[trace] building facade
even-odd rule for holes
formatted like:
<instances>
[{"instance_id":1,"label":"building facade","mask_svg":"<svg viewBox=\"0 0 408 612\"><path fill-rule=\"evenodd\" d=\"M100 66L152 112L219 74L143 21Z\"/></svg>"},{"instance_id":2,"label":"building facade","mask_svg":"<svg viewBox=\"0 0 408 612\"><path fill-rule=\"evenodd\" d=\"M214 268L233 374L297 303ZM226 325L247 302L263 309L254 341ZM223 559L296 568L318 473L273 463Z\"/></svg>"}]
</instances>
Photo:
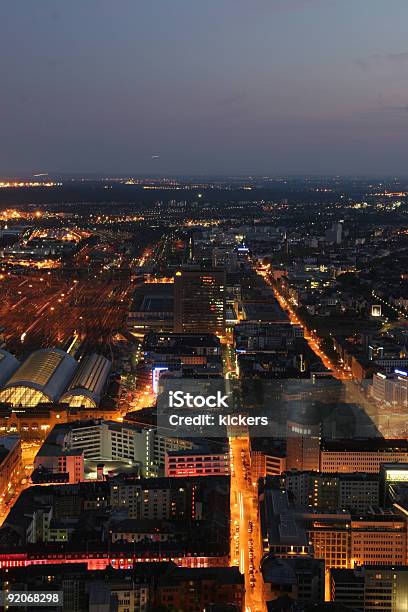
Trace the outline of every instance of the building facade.
<instances>
[{"instance_id":1,"label":"building facade","mask_svg":"<svg viewBox=\"0 0 408 612\"><path fill-rule=\"evenodd\" d=\"M225 334L226 309L225 286L225 270L221 268L210 268L206 269L195 267L181 269L176 273L174 288L175 331L192 333L203 332L221 334Z\"/></svg>"}]
</instances>

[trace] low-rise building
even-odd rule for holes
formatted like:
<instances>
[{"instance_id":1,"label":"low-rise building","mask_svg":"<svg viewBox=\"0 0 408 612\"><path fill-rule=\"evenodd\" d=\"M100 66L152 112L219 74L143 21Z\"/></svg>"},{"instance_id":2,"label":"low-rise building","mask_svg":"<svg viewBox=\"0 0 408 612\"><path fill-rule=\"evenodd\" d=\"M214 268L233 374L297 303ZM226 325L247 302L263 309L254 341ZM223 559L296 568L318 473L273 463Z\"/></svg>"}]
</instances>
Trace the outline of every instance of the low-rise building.
<instances>
[{"instance_id":1,"label":"low-rise building","mask_svg":"<svg viewBox=\"0 0 408 612\"><path fill-rule=\"evenodd\" d=\"M272 601L285 595L297 602L313 604L317 606L324 602L325 583L325 566L323 560L298 557L282 559L268 556L262 560L261 569L263 584L263 593L266 602Z\"/></svg>"},{"instance_id":2,"label":"low-rise building","mask_svg":"<svg viewBox=\"0 0 408 612\"><path fill-rule=\"evenodd\" d=\"M98 463L105 462L124 468L138 468L141 474L146 477L164 474L165 458L168 451L192 448L193 443L187 440L172 438L159 434L157 428L152 426L143 426L125 422L93 420L89 421L80 421L55 425L37 455L35 467L40 467L57 472L64 470L55 468L56 466L65 468L77 466L78 470L82 469L82 480L84 468L89 471ZM80 480L69 480L74 483ZM84 466L80 467L81 460ZM78 473L75 478L80 478Z\"/></svg>"},{"instance_id":3,"label":"low-rise building","mask_svg":"<svg viewBox=\"0 0 408 612\"><path fill-rule=\"evenodd\" d=\"M127 324L130 331L137 335L144 335L150 331L167 332L172 332L174 329L174 284L171 282L151 282L147 278L143 284L135 288L131 305L128 313Z\"/></svg>"},{"instance_id":4,"label":"low-rise building","mask_svg":"<svg viewBox=\"0 0 408 612\"><path fill-rule=\"evenodd\" d=\"M222 475L227 476L230 472L230 459L227 451L223 451L219 452L197 448L197 449L173 451L166 452L165 465L165 476L172 477L201 476L218 476Z\"/></svg>"},{"instance_id":5,"label":"low-rise building","mask_svg":"<svg viewBox=\"0 0 408 612\"><path fill-rule=\"evenodd\" d=\"M20 567L11 567L1 576L0 585L4 591L8 586L14 590L36 591L41 590L61 591L63 595L64 608L73 612L97 612L113 610L120 612L132 610L143 612L153 609L164 608L198 612L205 610L242 612L244 608L244 578L236 567L186 568L177 567L175 563L164 560L160 562L150 562L136 563L133 568L111 568L89 570L85 562L67 563L58 563L51 561L45 564Z\"/></svg>"},{"instance_id":6,"label":"low-rise building","mask_svg":"<svg viewBox=\"0 0 408 612\"><path fill-rule=\"evenodd\" d=\"M351 509L357 512L364 512L373 506L380 506L380 479L377 474L355 473L348 474L344 473L336 474L291 471L286 473L282 477L282 481L286 490L290 491L294 498L296 505L303 507L314 507L324 509Z\"/></svg>"},{"instance_id":7,"label":"low-rise building","mask_svg":"<svg viewBox=\"0 0 408 612\"><path fill-rule=\"evenodd\" d=\"M217 604L223 606L235 605L237 610L243 610L245 589L243 576L237 567L227 567L223 568L204 568L175 570L169 577L164 576L159 580L156 599L157 604L173 609L199 612L209 609L210 604Z\"/></svg>"},{"instance_id":8,"label":"low-rise building","mask_svg":"<svg viewBox=\"0 0 408 612\"><path fill-rule=\"evenodd\" d=\"M370 439L323 440L320 451L320 461L319 472L356 472L379 473L381 464L393 462L408 462L408 441L403 439L395 439L374 438Z\"/></svg>"},{"instance_id":9,"label":"low-rise building","mask_svg":"<svg viewBox=\"0 0 408 612\"><path fill-rule=\"evenodd\" d=\"M286 453L285 444L281 441L266 437L254 437L250 439L251 453L251 472L253 482L256 482L261 478L268 476L280 476L286 469Z\"/></svg>"},{"instance_id":10,"label":"low-rise building","mask_svg":"<svg viewBox=\"0 0 408 612\"><path fill-rule=\"evenodd\" d=\"M405 515L396 512L380 510L359 514L336 510L331 512L317 509L306 510L290 504L288 493L276 488L276 482L266 480L261 486L259 499L261 534L264 554L272 554L280 558L308 556L324 560L327 567L353 568L358 565L374 563L381 564L407 564L407 524Z\"/></svg>"},{"instance_id":11,"label":"low-rise building","mask_svg":"<svg viewBox=\"0 0 408 612\"><path fill-rule=\"evenodd\" d=\"M344 605L351 609L361 612L368 610L374 612L403 612L408 609L408 566L394 565L367 565L361 568L349 569L332 569L330 573L330 597L333 602Z\"/></svg>"}]
</instances>

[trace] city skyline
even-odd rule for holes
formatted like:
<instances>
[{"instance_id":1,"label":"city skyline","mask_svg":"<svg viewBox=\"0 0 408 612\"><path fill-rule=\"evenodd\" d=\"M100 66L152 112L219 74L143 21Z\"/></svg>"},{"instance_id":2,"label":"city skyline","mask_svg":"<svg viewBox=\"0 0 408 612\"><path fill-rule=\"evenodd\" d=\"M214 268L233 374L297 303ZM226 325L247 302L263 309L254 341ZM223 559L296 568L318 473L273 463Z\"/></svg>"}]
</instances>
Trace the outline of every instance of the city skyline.
<instances>
[{"instance_id":1,"label":"city skyline","mask_svg":"<svg viewBox=\"0 0 408 612\"><path fill-rule=\"evenodd\" d=\"M0 15L0 607L68 612L407 612L408 606L408 203L407 139L408 87L407 1L401 0L178 0L56 1L2 3Z\"/></svg>"},{"instance_id":2,"label":"city skyline","mask_svg":"<svg viewBox=\"0 0 408 612\"><path fill-rule=\"evenodd\" d=\"M264 612L285 602L290 612L307 612L342 603L358 610L406 611L408 560L408 434L406 418L408 404L407 181L389 180L139 180L119 179L61 181L39 176L34 181L0 182L2 203L0 213L0 580L10 599L21 586L35 604L36 589L46 587L64 612L91 612L102 603L121 612ZM387 576L386 595L379 577Z\"/></svg>"}]
</instances>

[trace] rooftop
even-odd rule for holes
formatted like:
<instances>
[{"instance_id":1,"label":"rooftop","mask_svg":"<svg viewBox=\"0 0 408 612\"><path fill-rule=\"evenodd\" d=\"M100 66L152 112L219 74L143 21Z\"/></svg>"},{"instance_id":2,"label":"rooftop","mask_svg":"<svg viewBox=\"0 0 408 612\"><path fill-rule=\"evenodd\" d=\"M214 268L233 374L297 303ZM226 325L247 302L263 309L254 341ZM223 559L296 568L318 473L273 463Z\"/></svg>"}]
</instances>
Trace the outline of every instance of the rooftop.
<instances>
[{"instance_id":1,"label":"rooftop","mask_svg":"<svg viewBox=\"0 0 408 612\"><path fill-rule=\"evenodd\" d=\"M390 452L394 451L399 452L408 452L408 440L404 439L365 438L352 438L354 439L332 440L328 440L326 439L322 441L322 450L330 452Z\"/></svg>"},{"instance_id":2,"label":"rooftop","mask_svg":"<svg viewBox=\"0 0 408 612\"><path fill-rule=\"evenodd\" d=\"M23 363L18 368L5 385L3 391L0 396L9 397L5 391L21 387L31 389L37 391L51 402L58 400L60 396L70 381L78 365L76 361L67 353L57 348L48 348L46 349L40 349L31 353ZM8 400L1 397L2 402Z\"/></svg>"},{"instance_id":3,"label":"rooftop","mask_svg":"<svg viewBox=\"0 0 408 612\"><path fill-rule=\"evenodd\" d=\"M209 347L220 348L220 341L218 337L209 333L200 334L190 333L159 333L151 332L145 336L143 345L144 350L159 352L164 349L175 349L180 350L183 348L194 348L198 346L203 347Z\"/></svg>"},{"instance_id":4,"label":"rooftop","mask_svg":"<svg viewBox=\"0 0 408 612\"><path fill-rule=\"evenodd\" d=\"M104 356L94 353L86 356L80 364L67 390L61 397L60 401L72 403L76 404L82 401L80 398L86 398L95 408L99 403L111 369L111 362Z\"/></svg>"},{"instance_id":5,"label":"rooftop","mask_svg":"<svg viewBox=\"0 0 408 612\"><path fill-rule=\"evenodd\" d=\"M289 323L288 315L282 310L277 300L273 299L266 302L243 302L243 310L245 321L253 321L265 323Z\"/></svg>"}]
</instances>

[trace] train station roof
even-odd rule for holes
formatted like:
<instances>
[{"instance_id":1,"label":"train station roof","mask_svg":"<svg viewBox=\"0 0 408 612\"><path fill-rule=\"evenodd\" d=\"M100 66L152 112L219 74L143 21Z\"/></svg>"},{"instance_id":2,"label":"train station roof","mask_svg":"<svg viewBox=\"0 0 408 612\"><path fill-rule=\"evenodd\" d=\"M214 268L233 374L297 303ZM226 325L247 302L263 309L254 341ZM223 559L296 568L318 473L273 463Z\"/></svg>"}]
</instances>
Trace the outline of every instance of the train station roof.
<instances>
[{"instance_id":1,"label":"train station roof","mask_svg":"<svg viewBox=\"0 0 408 612\"><path fill-rule=\"evenodd\" d=\"M60 399L61 403L68 403L72 406L81 407L79 406L96 407L99 405L104 388L111 369L111 363L105 356L93 353L82 360L67 390Z\"/></svg>"},{"instance_id":2,"label":"train station roof","mask_svg":"<svg viewBox=\"0 0 408 612\"><path fill-rule=\"evenodd\" d=\"M47 348L38 350L30 354L24 362L17 368L0 393L0 401L9 402L15 405L36 405L41 402L53 402L57 401L70 382L78 366L76 360L67 353L57 348Z\"/></svg>"}]
</instances>

